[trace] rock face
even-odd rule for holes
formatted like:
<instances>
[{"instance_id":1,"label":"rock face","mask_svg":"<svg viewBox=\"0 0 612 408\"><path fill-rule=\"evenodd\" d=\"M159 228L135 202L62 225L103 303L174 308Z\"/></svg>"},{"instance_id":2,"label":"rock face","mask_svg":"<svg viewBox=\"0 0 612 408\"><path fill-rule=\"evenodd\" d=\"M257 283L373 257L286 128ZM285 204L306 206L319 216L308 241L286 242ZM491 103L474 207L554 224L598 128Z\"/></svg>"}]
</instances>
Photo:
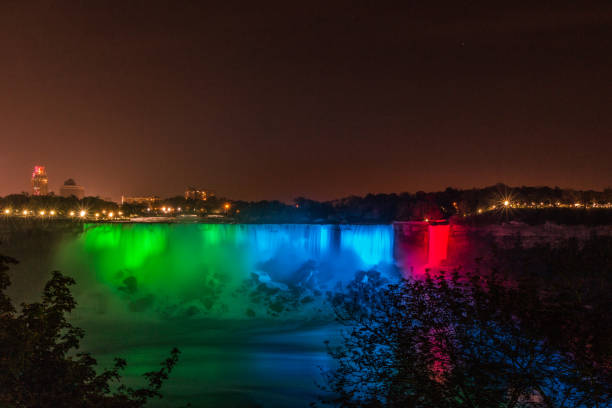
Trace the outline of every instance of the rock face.
<instances>
[{"instance_id":1,"label":"rock face","mask_svg":"<svg viewBox=\"0 0 612 408\"><path fill-rule=\"evenodd\" d=\"M3 248L12 248L16 247L23 248L35 248L41 244L48 245L55 244L62 239L64 235L77 236L83 231L83 224L80 222L75 222L71 220L55 220L32 218L11 218L4 220L0 220L0 254Z\"/></svg>"},{"instance_id":2,"label":"rock face","mask_svg":"<svg viewBox=\"0 0 612 408\"><path fill-rule=\"evenodd\" d=\"M506 247L514 245L519 241L523 247L532 247L538 244L554 244L572 238L582 241L594 235L602 236L612 236L612 226L606 225L602 226L562 225L548 223L534 226L515 222L476 227L456 224L450 226L448 256L446 265L470 265L475 258L485 256L493 245L500 247Z\"/></svg>"},{"instance_id":3,"label":"rock face","mask_svg":"<svg viewBox=\"0 0 612 408\"><path fill-rule=\"evenodd\" d=\"M578 225L561 225L548 223L534 226L515 222L482 226L471 226L452 222L447 225L438 225L421 222L402 222L394 224L394 254L397 264L406 272L414 274L429 269L451 269L457 267L469 267L474 265L477 259L486 256L493 246L504 247L513 245L520 241L522 246L531 247L537 244L550 244L571 238L584 240L593 235L612 236L612 226L607 225L594 227Z\"/></svg>"}]
</instances>

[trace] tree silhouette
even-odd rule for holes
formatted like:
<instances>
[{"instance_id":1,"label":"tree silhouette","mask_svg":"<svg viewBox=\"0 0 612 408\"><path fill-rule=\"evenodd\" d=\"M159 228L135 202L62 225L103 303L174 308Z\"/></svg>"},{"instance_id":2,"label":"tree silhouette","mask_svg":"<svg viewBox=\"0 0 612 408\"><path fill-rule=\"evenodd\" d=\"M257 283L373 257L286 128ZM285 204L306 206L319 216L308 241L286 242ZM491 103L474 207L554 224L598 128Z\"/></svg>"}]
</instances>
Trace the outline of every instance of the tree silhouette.
<instances>
[{"instance_id":1,"label":"tree silhouette","mask_svg":"<svg viewBox=\"0 0 612 408\"><path fill-rule=\"evenodd\" d=\"M599 329L588 317L591 308L568 314L568 306L541 291L539 287L509 282L492 274L484 278L476 272L428 277L423 281L404 281L398 284L390 284L381 279L378 273L372 271L358 275L345 292L337 294L332 298L338 319L347 328L339 345L328 344L329 352L337 364L335 368L325 373L325 383L320 386L326 393L319 402L342 407L578 407L612 407L612 385L610 381L610 355L589 356L589 340L566 337L566 342L551 337L559 328L550 326L549 322L571 328L584 318L590 326L590 336L603 336L609 345L611 339L608 328Z\"/></svg>"},{"instance_id":2,"label":"tree silhouette","mask_svg":"<svg viewBox=\"0 0 612 408\"><path fill-rule=\"evenodd\" d=\"M133 389L122 384L120 371L126 367L126 360L117 358L112 368L98 372L96 360L88 353L77 351L84 334L83 330L69 323L66 317L77 305L69 289L76 282L55 270L45 286L40 302L21 304L19 311L5 292L11 283L8 274L9 266L18 262L14 259L0 255L0 406L19 407L142 407L149 399L162 397L160 389L178 360L179 352L175 347L157 371L145 373L146 387Z\"/></svg>"}]
</instances>

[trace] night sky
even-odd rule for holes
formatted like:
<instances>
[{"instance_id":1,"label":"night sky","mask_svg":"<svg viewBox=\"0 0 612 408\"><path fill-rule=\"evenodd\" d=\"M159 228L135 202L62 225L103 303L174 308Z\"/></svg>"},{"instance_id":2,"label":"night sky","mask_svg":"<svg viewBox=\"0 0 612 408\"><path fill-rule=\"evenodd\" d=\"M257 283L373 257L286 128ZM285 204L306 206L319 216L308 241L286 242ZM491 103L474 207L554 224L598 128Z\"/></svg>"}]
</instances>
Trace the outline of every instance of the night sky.
<instances>
[{"instance_id":1,"label":"night sky","mask_svg":"<svg viewBox=\"0 0 612 408\"><path fill-rule=\"evenodd\" d=\"M91 194L118 199L121 195L156 194L163 197L182 193L186 185L198 185L235 199L291 199L298 196L326 199L371 192L396 192L490 185L496 183L602 189L612 185L612 1L407 1L383 7L383 2L286 1L282 2L160 2L150 1L84 2L1 1L0 9L0 195L29 190L29 178L34 164L46 165L52 190L57 191L64 180L71 176Z\"/></svg>"}]
</instances>

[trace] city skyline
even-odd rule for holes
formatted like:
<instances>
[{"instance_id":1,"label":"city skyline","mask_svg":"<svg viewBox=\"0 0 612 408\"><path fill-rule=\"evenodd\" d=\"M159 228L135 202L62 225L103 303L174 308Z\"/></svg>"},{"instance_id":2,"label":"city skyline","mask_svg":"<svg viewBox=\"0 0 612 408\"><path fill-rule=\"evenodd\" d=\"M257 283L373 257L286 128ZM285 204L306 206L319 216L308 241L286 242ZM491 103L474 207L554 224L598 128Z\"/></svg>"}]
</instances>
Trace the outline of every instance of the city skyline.
<instances>
[{"instance_id":1,"label":"city skyline","mask_svg":"<svg viewBox=\"0 0 612 408\"><path fill-rule=\"evenodd\" d=\"M123 203L125 200L150 199L154 197L158 200L168 199L175 197L182 197L194 199L201 199L205 201L207 196L212 197L216 195L212 190L193 186L193 185L186 186L182 189L182 193L163 196L151 191L140 194L133 194L122 192L118 200L110 196L103 197L93 192L85 195L83 186L76 184L75 180L71 177L62 182L57 190L48 187L48 174L44 165L35 165L31 174L30 185L29 192L27 189L11 192L3 196L18 194L33 195L33 196L42 195L57 195L67 197L73 193L61 189L78 189L77 198L81 199L84 197L98 197L108 201ZM464 188L453 186L447 186L447 188L462 190L490 188L497 184L508 188L558 188L565 190L605 192L611 190L612 187L608 186L600 189L586 189L558 186L539 186L517 185L513 186L507 183L499 182L487 186L483 185ZM427 193L431 193L440 192L445 189L437 190L400 191L382 192L381 194L419 193L419 191ZM41 174L44 178L45 193L38 192L34 182ZM360 195L352 194L351 195L334 197L328 200L321 201L331 201ZM283 201L290 204L294 199L302 197L303 198L312 199L312 197L296 196L291 199ZM378 193L367 192L361 196ZM230 197L224 197L229 199L242 200ZM50 184L53 185L58 184L55 182ZM265 198L259 201L269 200Z\"/></svg>"},{"instance_id":2,"label":"city skyline","mask_svg":"<svg viewBox=\"0 0 612 408\"><path fill-rule=\"evenodd\" d=\"M371 193L480 187L501 182L511 185L542 185L601 190L611 185L612 165L612 82L612 4L600 1L537 3L523 1L494 6L487 2L420 4L382 7L349 2L296 4L276 3L247 6L236 3L208 5L151 1L97 5L89 3L5 3L0 6L0 25L6 30L0 41L4 57L0 72L0 111L4 113L0 125L0 196L29 190L27 175L37 163L47 166L50 190L57 191L65 179L73 177L92 194L119 200L121 195L181 195L187 185L201 185L235 199L288 201L301 195L320 200Z\"/></svg>"}]
</instances>

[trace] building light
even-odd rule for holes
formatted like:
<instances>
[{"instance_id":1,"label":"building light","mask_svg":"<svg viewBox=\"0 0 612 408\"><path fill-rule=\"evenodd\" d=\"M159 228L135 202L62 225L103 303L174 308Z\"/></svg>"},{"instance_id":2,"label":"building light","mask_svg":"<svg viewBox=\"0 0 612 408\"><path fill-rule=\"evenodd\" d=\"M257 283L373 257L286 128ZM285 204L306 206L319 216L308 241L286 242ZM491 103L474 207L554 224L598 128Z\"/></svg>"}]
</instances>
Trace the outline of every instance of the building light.
<instances>
[{"instance_id":1,"label":"building light","mask_svg":"<svg viewBox=\"0 0 612 408\"><path fill-rule=\"evenodd\" d=\"M79 212L80 217L82 217L82 218L86 216L86 211L82 210Z\"/></svg>"},{"instance_id":2,"label":"building light","mask_svg":"<svg viewBox=\"0 0 612 408\"><path fill-rule=\"evenodd\" d=\"M74 211L70 211L69 215L72 217L76 214L75 213Z\"/></svg>"},{"instance_id":3,"label":"building light","mask_svg":"<svg viewBox=\"0 0 612 408\"><path fill-rule=\"evenodd\" d=\"M482 213L482 209L478 209L478 214L481 214Z\"/></svg>"},{"instance_id":4,"label":"building light","mask_svg":"<svg viewBox=\"0 0 612 408\"><path fill-rule=\"evenodd\" d=\"M114 214L113 212L109 212L108 217L111 218L115 215Z\"/></svg>"},{"instance_id":5,"label":"building light","mask_svg":"<svg viewBox=\"0 0 612 408\"><path fill-rule=\"evenodd\" d=\"M51 216L54 216L56 214L55 210L51 210L50 213Z\"/></svg>"},{"instance_id":6,"label":"building light","mask_svg":"<svg viewBox=\"0 0 612 408\"><path fill-rule=\"evenodd\" d=\"M506 200L503 202L504 206L508 207L510 204L511 203L507 200Z\"/></svg>"},{"instance_id":7,"label":"building light","mask_svg":"<svg viewBox=\"0 0 612 408\"><path fill-rule=\"evenodd\" d=\"M227 202L224 206L224 207L227 211L230 207L230 204L228 203Z\"/></svg>"},{"instance_id":8,"label":"building light","mask_svg":"<svg viewBox=\"0 0 612 408\"><path fill-rule=\"evenodd\" d=\"M123 214L122 210L121 212L120 210L118 213L119 216L122 216Z\"/></svg>"},{"instance_id":9,"label":"building light","mask_svg":"<svg viewBox=\"0 0 612 408\"><path fill-rule=\"evenodd\" d=\"M98 218L100 215L100 213L95 213L95 217Z\"/></svg>"},{"instance_id":10,"label":"building light","mask_svg":"<svg viewBox=\"0 0 612 408\"><path fill-rule=\"evenodd\" d=\"M45 215L45 211L44 210L40 210L42 211L39 211L39 215L44 216Z\"/></svg>"},{"instance_id":11,"label":"building light","mask_svg":"<svg viewBox=\"0 0 612 408\"><path fill-rule=\"evenodd\" d=\"M23 215L27 215L28 214L28 210L23 210L22 213Z\"/></svg>"},{"instance_id":12,"label":"building light","mask_svg":"<svg viewBox=\"0 0 612 408\"><path fill-rule=\"evenodd\" d=\"M32 195L36 196L47 195L48 189L48 179L45 170L45 166L35 166L32 175L31 183L32 187Z\"/></svg>"},{"instance_id":13,"label":"building light","mask_svg":"<svg viewBox=\"0 0 612 408\"><path fill-rule=\"evenodd\" d=\"M9 209L5 209L4 211L5 212L3 213L8 215L10 212L10 210Z\"/></svg>"}]
</instances>

